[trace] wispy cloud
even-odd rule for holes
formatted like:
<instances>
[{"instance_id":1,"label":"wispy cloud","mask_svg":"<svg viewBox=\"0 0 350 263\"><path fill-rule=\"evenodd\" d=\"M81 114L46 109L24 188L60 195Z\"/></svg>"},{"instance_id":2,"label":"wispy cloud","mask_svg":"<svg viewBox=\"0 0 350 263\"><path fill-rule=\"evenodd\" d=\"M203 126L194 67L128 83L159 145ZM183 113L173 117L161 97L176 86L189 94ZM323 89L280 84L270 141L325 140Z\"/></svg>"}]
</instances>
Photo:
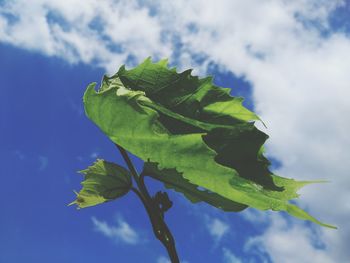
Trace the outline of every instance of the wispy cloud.
<instances>
[{"instance_id":1,"label":"wispy cloud","mask_svg":"<svg viewBox=\"0 0 350 263\"><path fill-rule=\"evenodd\" d=\"M111 239L115 241L124 243L132 245L138 244L142 241L138 233L125 221L119 216L117 219L116 225L111 225L104 221L98 219L94 217L92 217L92 221L94 225L96 231Z\"/></svg>"},{"instance_id":2,"label":"wispy cloud","mask_svg":"<svg viewBox=\"0 0 350 263\"><path fill-rule=\"evenodd\" d=\"M259 224L262 225L267 225L269 221L268 221L270 214L275 212L267 211L263 211L250 208L249 208L247 209L246 209L240 213L240 216L246 220L257 225Z\"/></svg>"},{"instance_id":3,"label":"wispy cloud","mask_svg":"<svg viewBox=\"0 0 350 263\"><path fill-rule=\"evenodd\" d=\"M223 255L224 261L222 262L227 263L242 263L243 261L238 257L230 250L226 248L223 248Z\"/></svg>"},{"instance_id":4,"label":"wispy cloud","mask_svg":"<svg viewBox=\"0 0 350 263\"><path fill-rule=\"evenodd\" d=\"M92 159L96 159L99 155L99 153L97 152L92 152L89 157Z\"/></svg>"},{"instance_id":5,"label":"wispy cloud","mask_svg":"<svg viewBox=\"0 0 350 263\"><path fill-rule=\"evenodd\" d=\"M12 152L16 157L17 158L22 161L23 160L27 157L25 155L22 151L18 150L15 150Z\"/></svg>"},{"instance_id":6,"label":"wispy cloud","mask_svg":"<svg viewBox=\"0 0 350 263\"><path fill-rule=\"evenodd\" d=\"M20 150L14 150L11 152L18 160L22 161L26 161L32 163L36 163L33 165L36 165L39 172L46 170L49 164L49 157L45 155L39 154L39 155L31 153L31 154L26 153Z\"/></svg>"},{"instance_id":7,"label":"wispy cloud","mask_svg":"<svg viewBox=\"0 0 350 263\"><path fill-rule=\"evenodd\" d=\"M212 218L208 217L206 221L206 226L210 235L218 242L219 241L229 232L230 228L230 226L226 223L218 218Z\"/></svg>"}]
</instances>

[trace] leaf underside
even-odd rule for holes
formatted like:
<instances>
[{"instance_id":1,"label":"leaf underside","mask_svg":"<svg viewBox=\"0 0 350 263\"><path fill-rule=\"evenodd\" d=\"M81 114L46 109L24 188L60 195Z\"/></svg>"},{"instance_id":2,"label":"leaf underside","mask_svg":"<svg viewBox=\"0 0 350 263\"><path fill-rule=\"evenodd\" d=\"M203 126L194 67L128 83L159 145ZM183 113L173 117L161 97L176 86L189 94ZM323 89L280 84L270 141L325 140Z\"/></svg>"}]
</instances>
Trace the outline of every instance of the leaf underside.
<instances>
[{"instance_id":1,"label":"leaf underside","mask_svg":"<svg viewBox=\"0 0 350 263\"><path fill-rule=\"evenodd\" d=\"M85 170L79 172L85 176L84 181L81 183L83 187L77 195L77 199L68 205L76 204L78 208L84 208L92 206L116 199L126 194L131 188L132 183L131 176L127 170L120 166L113 163L98 159L93 165L89 167Z\"/></svg>"},{"instance_id":2,"label":"leaf underside","mask_svg":"<svg viewBox=\"0 0 350 263\"><path fill-rule=\"evenodd\" d=\"M84 105L87 116L114 142L145 161L144 173L164 183L166 187L171 188L182 193L192 202L202 201L226 211L239 211L249 206L261 210L285 211L296 217L314 222L324 226L333 227L320 222L295 205L291 204L289 200L298 197L297 190L310 182L300 182L275 175L269 170L270 163L263 153L263 145L268 136L254 126L254 121L260 120L257 115L242 106L242 98L230 96L230 90L215 86L211 77L201 79L191 75L191 69L178 74L175 68L169 70L166 59L155 63L148 59L134 69L126 70L123 65L116 74L111 77L104 76L100 89L96 92L94 83L89 85L84 95Z\"/></svg>"}]
</instances>

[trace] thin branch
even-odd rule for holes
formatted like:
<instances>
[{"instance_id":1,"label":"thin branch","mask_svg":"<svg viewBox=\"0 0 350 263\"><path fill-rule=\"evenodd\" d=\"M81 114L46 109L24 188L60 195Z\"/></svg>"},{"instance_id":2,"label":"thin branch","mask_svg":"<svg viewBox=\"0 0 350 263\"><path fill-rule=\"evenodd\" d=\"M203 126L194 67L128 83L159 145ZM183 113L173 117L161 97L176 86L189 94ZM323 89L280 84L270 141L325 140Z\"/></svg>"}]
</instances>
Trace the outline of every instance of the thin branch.
<instances>
[{"instance_id":1,"label":"thin branch","mask_svg":"<svg viewBox=\"0 0 350 263\"><path fill-rule=\"evenodd\" d=\"M130 189L137 195L144 205L146 207L148 207L147 202L143 196L137 188L133 187Z\"/></svg>"},{"instance_id":2,"label":"thin branch","mask_svg":"<svg viewBox=\"0 0 350 263\"><path fill-rule=\"evenodd\" d=\"M160 240L167 250L172 263L179 263L179 259L177 253L174 239L169 229L164 220L162 212L159 207L154 201L150 195L148 191L144 182L144 174L138 175L138 174L131 160L128 155L127 151L122 147L117 144L115 144L119 150L131 173L136 183L138 188L132 187L131 190L139 197L143 204L145 208L150 219L152 225L153 231L158 240Z\"/></svg>"},{"instance_id":3,"label":"thin branch","mask_svg":"<svg viewBox=\"0 0 350 263\"><path fill-rule=\"evenodd\" d=\"M138 187L148 202L152 202L152 199L146 187L145 186L143 178L143 175L140 176L137 172L131 160L128 155L127 151L124 148L117 144L115 144L119 150L130 171L134 178Z\"/></svg>"},{"instance_id":4,"label":"thin branch","mask_svg":"<svg viewBox=\"0 0 350 263\"><path fill-rule=\"evenodd\" d=\"M153 217L152 211L147 202L147 201L139 190L134 187L131 188L131 189L139 198L142 202L146 210L148 215L150 218ZM154 220L150 220L152 225L153 229L156 229L156 225L154 224Z\"/></svg>"},{"instance_id":5,"label":"thin branch","mask_svg":"<svg viewBox=\"0 0 350 263\"><path fill-rule=\"evenodd\" d=\"M130 171L133 176L134 176L135 180L137 180L136 178L140 177L139 176L136 170L127 153L125 149L119 145L117 144L115 144L119 150Z\"/></svg>"}]
</instances>

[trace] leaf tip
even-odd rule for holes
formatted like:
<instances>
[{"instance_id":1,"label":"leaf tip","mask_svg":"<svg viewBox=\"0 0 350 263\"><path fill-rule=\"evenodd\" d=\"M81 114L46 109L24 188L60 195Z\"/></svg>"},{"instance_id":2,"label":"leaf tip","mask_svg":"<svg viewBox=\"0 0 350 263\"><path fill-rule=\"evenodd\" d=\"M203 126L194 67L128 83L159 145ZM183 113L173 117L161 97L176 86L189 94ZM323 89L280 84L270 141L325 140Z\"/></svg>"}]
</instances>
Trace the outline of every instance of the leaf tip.
<instances>
[{"instance_id":1,"label":"leaf tip","mask_svg":"<svg viewBox=\"0 0 350 263\"><path fill-rule=\"evenodd\" d=\"M157 64L160 66L165 67L167 67L169 61L168 58L164 58L164 59L159 60Z\"/></svg>"},{"instance_id":2,"label":"leaf tip","mask_svg":"<svg viewBox=\"0 0 350 263\"><path fill-rule=\"evenodd\" d=\"M77 191L73 190L73 191L76 196L76 200L72 201L71 203L67 204L67 206L71 206L75 204L79 207L76 208L80 209L79 204L79 193Z\"/></svg>"},{"instance_id":3,"label":"leaf tip","mask_svg":"<svg viewBox=\"0 0 350 263\"><path fill-rule=\"evenodd\" d=\"M146 63L147 64L152 63L152 58L153 57L149 56L144 60L145 61L141 64Z\"/></svg>"},{"instance_id":4,"label":"leaf tip","mask_svg":"<svg viewBox=\"0 0 350 263\"><path fill-rule=\"evenodd\" d=\"M70 203L66 205L68 206L71 206L77 203L77 201L75 200Z\"/></svg>"}]
</instances>

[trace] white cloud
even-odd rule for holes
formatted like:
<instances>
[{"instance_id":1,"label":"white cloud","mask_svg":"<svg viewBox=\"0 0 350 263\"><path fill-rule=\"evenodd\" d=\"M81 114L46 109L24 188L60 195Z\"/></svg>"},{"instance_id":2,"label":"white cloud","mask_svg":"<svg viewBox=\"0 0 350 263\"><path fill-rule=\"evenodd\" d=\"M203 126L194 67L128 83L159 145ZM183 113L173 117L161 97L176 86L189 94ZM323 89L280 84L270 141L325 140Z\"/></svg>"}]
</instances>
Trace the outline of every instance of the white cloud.
<instances>
[{"instance_id":1,"label":"white cloud","mask_svg":"<svg viewBox=\"0 0 350 263\"><path fill-rule=\"evenodd\" d=\"M327 249L323 247L324 245L321 238L322 233L318 233L300 223L290 224L280 215L276 214L270 214L269 219L270 224L267 230L262 235L250 238L247 243L245 249L248 252L254 253L263 258L261 255L267 252L270 256L273 262L277 262L294 263L292 262L308 263L312 259L313 262L325 263L338 262L332 257Z\"/></svg>"},{"instance_id":2,"label":"white cloud","mask_svg":"<svg viewBox=\"0 0 350 263\"><path fill-rule=\"evenodd\" d=\"M226 248L223 248L223 252L224 260L225 263L241 263L242 261L241 259L236 256L233 252Z\"/></svg>"},{"instance_id":3,"label":"white cloud","mask_svg":"<svg viewBox=\"0 0 350 263\"><path fill-rule=\"evenodd\" d=\"M217 218L210 218L208 217L206 221L206 226L208 230L210 235L217 241L219 241L229 232L230 228L230 227L228 224L221 220Z\"/></svg>"},{"instance_id":4,"label":"white cloud","mask_svg":"<svg viewBox=\"0 0 350 263\"><path fill-rule=\"evenodd\" d=\"M265 225L269 220L268 221L270 214L275 212L267 211L263 211L250 208L248 208L241 212L240 215L242 217L246 220L252 223L261 225Z\"/></svg>"},{"instance_id":5,"label":"white cloud","mask_svg":"<svg viewBox=\"0 0 350 263\"><path fill-rule=\"evenodd\" d=\"M243 77L252 84L255 107L267 125L269 135L268 152L279 159L283 165L277 172L284 176L302 179L328 179L333 183L311 186L301 191L303 203L316 217L339 226L339 231L322 230L320 237L327 248L327 256L336 262L345 262L350 256L346 241L350 239L350 226L347 222L350 212L350 198L348 169L346 165L350 157L350 140L348 134L350 123L346 120L350 114L349 92L350 74L350 39L344 32L333 33L329 31L327 36L322 35L322 31L330 30L329 15L344 1L310 0L286 1L282 0L250 0L244 1L220 0L204 3L198 0L189 1L181 0L169 2L156 0L139 3L135 1L105 1L89 0L79 3L37 0L29 1L20 0L8 2L0 7L0 41L24 48L39 51L50 56L57 56L73 62L80 61L105 67L109 71L115 70L116 66L124 63L128 56L133 56L138 61L149 55L170 57L178 64L199 68L202 73L210 61ZM301 235L301 244L309 238L308 229L293 222L291 229ZM304 248L307 255L321 252L313 246L300 246L297 251L302 256ZM273 241L266 249L272 258L279 257L282 252L277 252ZM68 26L49 21L48 14L59 16ZM198 55L205 57L204 62L196 62L193 58ZM99 21L97 28L91 26L92 21ZM182 44L176 47L174 40Z\"/></svg>"},{"instance_id":6,"label":"white cloud","mask_svg":"<svg viewBox=\"0 0 350 263\"><path fill-rule=\"evenodd\" d=\"M86 0L82 5L80 1L57 1L37 0L29 1L20 0L3 3L0 7L0 41L31 50L41 52L47 55L61 57L71 62L82 62L104 67L111 72L115 70L117 66L124 63L130 54L138 60L143 59L151 54L157 57L166 57L171 55L171 42L162 42L161 26L156 18L150 15L150 11L142 6L136 1L108 1Z\"/></svg>"},{"instance_id":7,"label":"white cloud","mask_svg":"<svg viewBox=\"0 0 350 263\"><path fill-rule=\"evenodd\" d=\"M140 237L136 231L125 221L120 217L117 218L117 224L116 226L112 225L110 225L104 221L98 220L97 218L93 217L92 216L92 221L95 227L95 230L100 233L109 238L115 241L133 245L138 244L139 244L141 240Z\"/></svg>"}]
</instances>

